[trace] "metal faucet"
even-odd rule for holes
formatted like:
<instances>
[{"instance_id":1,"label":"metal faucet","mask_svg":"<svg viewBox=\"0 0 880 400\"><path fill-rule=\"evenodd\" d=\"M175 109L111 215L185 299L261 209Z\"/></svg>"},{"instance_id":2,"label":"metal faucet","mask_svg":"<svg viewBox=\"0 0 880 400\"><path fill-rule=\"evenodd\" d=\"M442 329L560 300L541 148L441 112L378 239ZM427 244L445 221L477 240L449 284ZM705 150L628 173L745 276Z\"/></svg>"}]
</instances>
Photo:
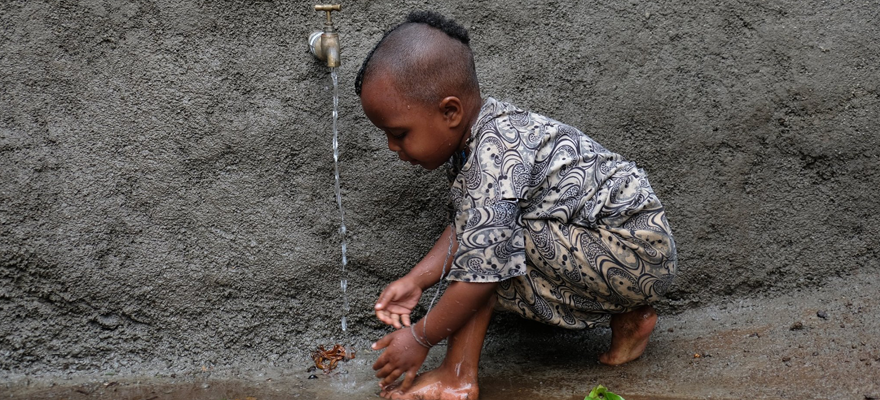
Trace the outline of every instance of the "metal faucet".
<instances>
[{"instance_id":1,"label":"metal faucet","mask_svg":"<svg viewBox=\"0 0 880 400\"><path fill-rule=\"evenodd\" d=\"M327 66L331 68L338 67L340 64L339 38L335 28L331 19L331 11L341 11L341 5L337 4L333 5L326 4L324 5L314 5L316 11L326 11L326 20L324 24L323 31L316 31L311 34L309 38L309 43L310 51L319 59L327 62Z\"/></svg>"}]
</instances>

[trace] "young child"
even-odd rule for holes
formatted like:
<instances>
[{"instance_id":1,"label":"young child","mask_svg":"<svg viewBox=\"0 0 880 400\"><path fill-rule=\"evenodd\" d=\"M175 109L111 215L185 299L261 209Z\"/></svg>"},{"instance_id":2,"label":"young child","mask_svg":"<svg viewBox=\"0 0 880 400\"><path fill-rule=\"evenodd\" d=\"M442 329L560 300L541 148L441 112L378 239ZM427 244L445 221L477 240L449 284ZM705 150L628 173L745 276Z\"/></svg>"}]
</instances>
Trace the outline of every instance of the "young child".
<instances>
[{"instance_id":1,"label":"young child","mask_svg":"<svg viewBox=\"0 0 880 400\"><path fill-rule=\"evenodd\" d=\"M355 84L366 117L386 134L389 148L403 160L432 170L452 161L451 198L455 213L453 221L427 255L407 275L385 287L374 308L378 319L398 329L373 344L372 349L385 349L374 365L385 398L432 399L478 398L477 377L479 356L494 307L557 326L578 329L610 324L612 335L610 350L598 357L603 364L618 365L641 356L658 317L650 304L667 292L676 270L675 246L663 209L648 182L644 172L618 154L609 151L575 128L491 98L482 99L466 29L435 13L414 13L386 34L364 61ZM450 282L442 297L423 319L413 324L409 315L424 291L444 278ZM416 376L431 346L447 338L446 358L436 370Z\"/></svg>"}]
</instances>

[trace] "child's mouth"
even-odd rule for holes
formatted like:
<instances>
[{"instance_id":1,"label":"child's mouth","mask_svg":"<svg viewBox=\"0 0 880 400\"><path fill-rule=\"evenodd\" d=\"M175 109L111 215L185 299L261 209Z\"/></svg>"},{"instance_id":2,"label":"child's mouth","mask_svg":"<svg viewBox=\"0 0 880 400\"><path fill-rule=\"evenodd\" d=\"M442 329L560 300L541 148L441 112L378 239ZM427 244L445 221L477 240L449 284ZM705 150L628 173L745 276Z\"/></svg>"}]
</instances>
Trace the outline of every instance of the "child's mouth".
<instances>
[{"instance_id":1,"label":"child's mouth","mask_svg":"<svg viewBox=\"0 0 880 400\"><path fill-rule=\"evenodd\" d=\"M417 165L418 163L414 160L407 157L405 157L399 153L398 152L398 156L401 161L407 162L413 165Z\"/></svg>"}]
</instances>

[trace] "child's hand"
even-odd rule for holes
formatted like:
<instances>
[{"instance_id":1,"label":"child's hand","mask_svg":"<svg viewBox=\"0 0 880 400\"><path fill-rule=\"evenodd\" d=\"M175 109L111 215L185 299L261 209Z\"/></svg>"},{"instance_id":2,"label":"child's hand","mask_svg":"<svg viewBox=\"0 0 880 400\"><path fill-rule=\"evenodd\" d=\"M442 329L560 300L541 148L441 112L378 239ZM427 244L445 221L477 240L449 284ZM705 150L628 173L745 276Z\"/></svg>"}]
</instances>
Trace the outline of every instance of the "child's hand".
<instances>
[{"instance_id":1,"label":"child's hand","mask_svg":"<svg viewBox=\"0 0 880 400\"><path fill-rule=\"evenodd\" d=\"M404 327L409 327L411 324L410 314L418 302L422 294L422 290L419 286L405 278L402 278L393 282L386 287L381 294L375 305L375 309L376 315L380 321L397 329Z\"/></svg>"},{"instance_id":2,"label":"child's hand","mask_svg":"<svg viewBox=\"0 0 880 400\"><path fill-rule=\"evenodd\" d=\"M404 380L399 388L402 392L406 392L410 387L419 369L426 358L429 349L417 343L410 332L411 326L409 329L397 330L385 336L371 346L373 350L386 349L373 365L373 369L378 371L375 377L383 379L378 383L383 389L388 385L396 381L401 375L405 374Z\"/></svg>"}]
</instances>

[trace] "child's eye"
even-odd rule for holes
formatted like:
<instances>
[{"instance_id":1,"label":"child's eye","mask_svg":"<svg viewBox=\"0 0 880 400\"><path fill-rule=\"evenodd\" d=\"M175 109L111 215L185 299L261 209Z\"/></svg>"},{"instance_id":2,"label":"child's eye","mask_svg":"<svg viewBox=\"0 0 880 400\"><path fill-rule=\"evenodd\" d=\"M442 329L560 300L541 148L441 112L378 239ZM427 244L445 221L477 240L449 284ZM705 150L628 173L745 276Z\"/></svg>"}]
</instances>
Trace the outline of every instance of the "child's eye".
<instances>
[{"instance_id":1,"label":"child's eye","mask_svg":"<svg viewBox=\"0 0 880 400\"><path fill-rule=\"evenodd\" d=\"M396 139L401 139L405 137L407 132L408 131L402 131L398 132L389 132L389 135Z\"/></svg>"}]
</instances>

